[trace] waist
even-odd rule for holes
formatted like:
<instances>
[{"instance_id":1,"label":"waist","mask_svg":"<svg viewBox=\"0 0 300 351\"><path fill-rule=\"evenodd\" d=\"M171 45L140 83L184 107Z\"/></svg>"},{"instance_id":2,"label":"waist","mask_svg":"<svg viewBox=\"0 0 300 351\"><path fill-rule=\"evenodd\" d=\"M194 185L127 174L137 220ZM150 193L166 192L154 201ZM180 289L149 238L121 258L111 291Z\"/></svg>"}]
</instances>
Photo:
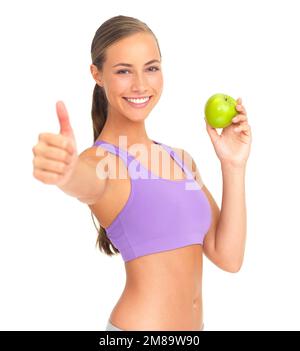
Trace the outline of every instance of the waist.
<instances>
[{"instance_id":1,"label":"waist","mask_svg":"<svg viewBox=\"0 0 300 351\"><path fill-rule=\"evenodd\" d=\"M184 289L179 290L173 289L166 289L162 288L156 290L150 289L147 291L144 289L142 290L127 286L112 311L110 317L111 321L116 325L125 330L200 330L203 324L202 297L201 292L196 298L195 292L183 293Z\"/></svg>"},{"instance_id":2,"label":"waist","mask_svg":"<svg viewBox=\"0 0 300 351\"><path fill-rule=\"evenodd\" d=\"M192 308L201 301L202 294L201 281L196 281L193 279L182 279L178 278L168 279L159 279L148 281L148 276L142 281L131 283L127 282L120 298L121 299L125 298L129 301L134 301L141 304L145 301L157 304L163 304L166 306L174 304L182 306L182 308Z\"/></svg>"},{"instance_id":3,"label":"waist","mask_svg":"<svg viewBox=\"0 0 300 351\"><path fill-rule=\"evenodd\" d=\"M191 245L176 249L164 251L151 255L146 255L134 260L130 261L125 264L126 276L126 284L125 288L128 292L146 294L150 291L154 294L164 291L168 294L174 289L183 296L197 296L201 293L203 256L201 245Z\"/></svg>"},{"instance_id":4,"label":"waist","mask_svg":"<svg viewBox=\"0 0 300 351\"><path fill-rule=\"evenodd\" d=\"M144 256L126 263L126 284L121 296L114 308L111 314L111 319L114 324L125 330L200 330L202 323L202 245L191 245L185 247Z\"/></svg>"}]
</instances>

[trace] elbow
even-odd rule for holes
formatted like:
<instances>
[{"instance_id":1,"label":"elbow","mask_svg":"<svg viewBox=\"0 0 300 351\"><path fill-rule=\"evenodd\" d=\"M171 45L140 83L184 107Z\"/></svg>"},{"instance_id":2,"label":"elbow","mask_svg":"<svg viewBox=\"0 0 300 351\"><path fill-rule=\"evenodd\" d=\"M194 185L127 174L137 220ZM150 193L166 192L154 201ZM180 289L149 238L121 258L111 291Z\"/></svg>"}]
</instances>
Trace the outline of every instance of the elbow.
<instances>
[{"instance_id":1,"label":"elbow","mask_svg":"<svg viewBox=\"0 0 300 351\"><path fill-rule=\"evenodd\" d=\"M225 265L221 265L223 266L221 268L225 271L231 273L237 273L241 270L242 264L242 262L237 262L239 263L234 262L234 263L232 262Z\"/></svg>"},{"instance_id":2,"label":"elbow","mask_svg":"<svg viewBox=\"0 0 300 351\"><path fill-rule=\"evenodd\" d=\"M216 251L214 247L207 242L205 242L204 245L204 252L208 259L218 267L224 271L231 273L236 273L240 271L243 263L243 256L237 257L233 257L232 253L229 258L228 254L225 255L220 253Z\"/></svg>"},{"instance_id":3,"label":"elbow","mask_svg":"<svg viewBox=\"0 0 300 351\"><path fill-rule=\"evenodd\" d=\"M244 254L239 254L227 253L219 256L221 267L224 271L231 273L237 273L241 270L243 263L244 258Z\"/></svg>"},{"instance_id":4,"label":"elbow","mask_svg":"<svg viewBox=\"0 0 300 351\"><path fill-rule=\"evenodd\" d=\"M229 273L237 273L239 272L241 267L231 267L223 269L225 271Z\"/></svg>"}]
</instances>

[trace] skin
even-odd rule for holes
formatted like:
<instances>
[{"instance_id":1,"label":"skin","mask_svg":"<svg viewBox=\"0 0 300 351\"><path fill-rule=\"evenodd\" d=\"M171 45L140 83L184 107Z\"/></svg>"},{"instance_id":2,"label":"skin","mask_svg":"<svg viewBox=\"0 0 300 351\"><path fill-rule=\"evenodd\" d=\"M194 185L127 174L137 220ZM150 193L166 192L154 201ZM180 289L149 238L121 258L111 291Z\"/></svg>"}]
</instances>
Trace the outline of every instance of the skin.
<instances>
[{"instance_id":1,"label":"skin","mask_svg":"<svg viewBox=\"0 0 300 351\"><path fill-rule=\"evenodd\" d=\"M125 330L189 330L200 330L202 326L202 249L201 245L191 245L186 247L143 256L125 263L126 277L125 287L110 316L111 323ZM153 59L161 60L156 42L152 35L140 33L124 39L107 49L107 59L101 72L95 66L91 64L91 72L97 84L104 87L109 103L107 122L98 138L118 145L119 135L126 135L128 147L133 144L138 143L144 144L149 152L153 141L148 137L145 127L145 120L160 98L163 88L163 78L161 64L156 63L144 68L145 63ZM104 193L99 201L89 206L104 228L110 224L125 205L130 194L130 181L127 173L126 179L109 179ZM153 95L152 100L145 109L132 109L122 97L146 96ZM154 173L163 176L169 167L170 179L175 179L172 170L179 170L179 166L172 161L167 165L162 165L160 172L150 170ZM133 68L123 67L111 68L118 62L133 63ZM141 161L145 167L151 170L151 155L148 163ZM158 67L160 71L152 72L146 69L152 66ZM125 165L117 163L117 173L120 167L126 172ZM121 69L129 70L117 75L116 71ZM183 175L177 179L184 179ZM201 179L198 183L202 185ZM180 155L180 150L176 149Z\"/></svg>"},{"instance_id":2,"label":"skin","mask_svg":"<svg viewBox=\"0 0 300 351\"><path fill-rule=\"evenodd\" d=\"M98 71L96 66L92 65L90 67L92 75L98 85L104 88L108 101L108 111L107 120L99 138L118 144L118 140L119 135L126 136L128 145L139 143L150 146L151 140L146 133L144 121L159 100L163 89L163 82L162 65L159 63L154 63L144 68L144 64L154 59L161 60L158 48L152 35L143 33L139 33L126 38L111 46L107 50L107 59L103 66L103 71ZM151 100L146 109L132 109L122 97L148 96L153 95ZM134 64L132 68L121 66L111 68L118 63L127 63ZM159 72L155 70L152 66L159 68ZM121 70L129 70L117 74Z\"/></svg>"},{"instance_id":3,"label":"skin","mask_svg":"<svg viewBox=\"0 0 300 351\"><path fill-rule=\"evenodd\" d=\"M201 245L191 245L185 247L139 257L125 263L126 277L125 287L119 299L110 316L111 323L125 330L200 330L203 322L202 309L202 258L203 250ZM126 180L115 179L109 179L106 190L98 203L89 206L104 228L111 224L114 219L125 205L130 194L130 182L128 174ZM169 170L171 180L176 181L185 177L183 172L180 178L174 176L174 172L180 172L179 166L172 161L168 170L168 166L160 165L161 172L151 171L163 177ZM117 169L117 173L126 172L126 166L122 162ZM150 170L151 161L148 164L140 162ZM181 150L173 148L179 155ZM198 184L202 186L202 181L198 178Z\"/></svg>"},{"instance_id":4,"label":"skin","mask_svg":"<svg viewBox=\"0 0 300 351\"><path fill-rule=\"evenodd\" d=\"M231 125L223 129L221 135L206 122L206 128L221 164L223 187L221 212L209 191L203 184L195 162L187 152L181 149L173 148L192 172L202 191L207 195L212 211L212 223L202 245L198 244L143 256L125 263L126 277L125 287L110 316L111 322L120 328L126 330L200 330L202 325L202 259L204 254L220 268L228 272L238 272L242 264L245 246L246 230L245 169L250 150L252 136L245 109L239 97L237 108L238 114ZM165 157L156 161L152 154L153 143L146 133L144 121L159 100L163 85L161 65L154 63L158 70L143 65L150 60L160 59L155 40L150 34L140 33L117 42L107 50L107 59L101 72L91 64L91 72L96 82L104 88L109 101L107 122L98 138L124 148L119 142L119 136L125 137L128 152L132 154L131 147L137 145L145 146L145 152L135 157L152 172L170 181L176 181L185 177L182 171L165 150L161 148ZM101 147L92 147L85 150L78 157L74 133L64 104L61 100L56 106L60 127L60 134L46 133L39 134L39 141L33 148L34 177L47 184L55 184L66 193L89 205L103 227L109 226L126 204L130 191L130 180L125 165L116 156L102 148L105 156L96 153ZM147 96L154 95L145 109L134 109L124 100L122 96ZM108 164L108 177L100 178L96 168L101 160L106 157L113 162ZM111 67L118 62L131 62L132 67L117 74L121 67ZM159 163L159 170L152 168Z\"/></svg>"},{"instance_id":5,"label":"skin","mask_svg":"<svg viewBox=\"0 0 300 351\"><path fill-rule=\"evenodd\" d=\"M229 228L227 222L223 218L223 227L219 226L220 210L213 197L203 183L199 172L193 159L186 151L172 147L194 175L195 179L207 196L212 210L212 223L203 245L193 245L143 256L125 263L126 283L123 291L112 311L110 317L111 323L124 330L201 330L203 326L202 283L203 253L221 268L230 272L235 272L240 264L236 259L232 265L222 252L222 240L219 244L219 252L216 251L216 234L222 231L225 225ZM96 82L104 88L109 102L107 121L97 140L100 139L119 146L119 136L126 136L127 147L138 143L145 145L149 157L138 159L144 166L159 176L174 181L185 178L184 174L176 163L168 156L168 162L159 162L159 171L152 169L151 154L152 140L148 137L145 127L145 120L160 98L163 88L163 78L161 64L155 63L145 68L145 63L153 59L161 60L156 42L151 34L139 33L121 40L107 49L107 59L101 72L92 64L90 68L92 75ZM108 177L104 191L99 199L87 202L90 208L101 224L105 228L110 225L127 202L130 192L130 179L126 168L123 162L117 162L117 156L108 154L116 168L113 173L109 168L109 174L126 174L126 178ZM152 99L145 109L135 109L130 107L123 97L146 96L153 95ZM92 147L83 152L80 156L95 158L96 148ZM231 175L231 166L223 163L227 180ZM132 63L133 67L111 67L120 62ZM236 199L235 203L230 204L231 211L236 211L240 200ZM234 186L243 186L240 181L240 174L236 171L237 175ZM232 185L227 184L227 199L231 196ZM161 70L151 72L148 68L152 66L157 67ZM120 70L129 70L119 74L115 73ZM242 247L244 236L240 235ZM231 253L231 257L239 256Z\"/></svg>"}]
</instances>

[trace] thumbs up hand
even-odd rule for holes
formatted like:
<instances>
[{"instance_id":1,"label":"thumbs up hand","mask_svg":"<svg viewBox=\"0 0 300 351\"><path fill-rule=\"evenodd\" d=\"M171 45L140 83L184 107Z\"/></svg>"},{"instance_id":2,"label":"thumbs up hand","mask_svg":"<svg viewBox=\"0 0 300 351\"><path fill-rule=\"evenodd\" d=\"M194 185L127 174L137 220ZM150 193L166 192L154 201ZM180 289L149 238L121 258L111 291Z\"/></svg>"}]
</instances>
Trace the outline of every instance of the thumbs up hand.
<instances>
[{"instance_id":1,"label":"thumbs up hand","mask_svg":"<svg viewBox=\"0 0 300 351\"><path fill-rule=\"evenodd\" d=\"M66 107L62 101L58 101L56 104L56 112L58 117L60 128L59 134L47 133L40 133L38 142L32 149L34 155L33 162L34 169L33 170L33 176L37 179L47 184L64 185L71 178L78 160L77 148L74 133L70 123L69 116Z\"/></svg>"}]
</instances>

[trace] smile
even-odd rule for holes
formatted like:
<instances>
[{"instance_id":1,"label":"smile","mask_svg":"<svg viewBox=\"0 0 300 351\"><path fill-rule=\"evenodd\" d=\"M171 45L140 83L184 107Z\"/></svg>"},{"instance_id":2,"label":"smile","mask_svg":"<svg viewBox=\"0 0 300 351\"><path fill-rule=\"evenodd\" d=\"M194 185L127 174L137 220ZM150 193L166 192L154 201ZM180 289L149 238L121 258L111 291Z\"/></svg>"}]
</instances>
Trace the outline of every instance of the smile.
<instances>
[{"instance_id":1,"label":"smile","mask_svg":"<svg viewBox=\"0 0 300 351\"><path fill-rule=\"evenodd\" d=\"M152 97L153 96L149 96L149 97L142 98L140 99L128 98L124 97L124 98L128 103L131 106L137 108L142 108L148 105L149 102Z\"/></svg>"}]
</instances>

